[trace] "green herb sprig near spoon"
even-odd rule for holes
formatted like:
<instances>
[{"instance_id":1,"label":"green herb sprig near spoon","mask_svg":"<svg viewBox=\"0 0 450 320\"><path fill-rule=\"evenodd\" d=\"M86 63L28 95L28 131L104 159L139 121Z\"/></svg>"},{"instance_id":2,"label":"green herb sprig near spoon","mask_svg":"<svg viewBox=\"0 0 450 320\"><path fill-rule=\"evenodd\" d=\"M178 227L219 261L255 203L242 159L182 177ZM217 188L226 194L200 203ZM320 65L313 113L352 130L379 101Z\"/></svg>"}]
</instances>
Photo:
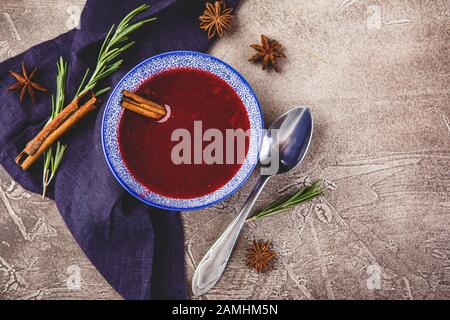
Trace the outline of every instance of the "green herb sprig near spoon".
<instances>
[{"instance_id":1,"label":"green herb sprig near spoon","mask_svg":"<svg viewBox=\"0 0 450 320\"><path fill-rule=\"evenodd\" d=\"M118 60L119 56L135 44L135 41L129 41L129 35L143 26L148 23L155 20L157 18L151 18L132 23L131 22L137 15L147 10L149 5L142 5L128 14L117 26L113 25L110 29L99 52L96 67L90 76L90 69L88 68L75 95L74 100L88 91L93 91L97 97L109 91L111 88L107 87L97 90L97 86L99 82L118 70L123 63L123 59ZM67 146L57 142L56 149L51 148L44 154L43 181L43 197L45 197L46 191L56 172L62 159ZM68 70L67 65L61 57L57 66L58 66L56 98L52 98L52 111L51 120L63 110L65 98L65 84Z\"/></svg>"},{"instance_id":2,"label":"green herb sprig near spoon","mask_svg":"<svg viewBox=\"0 0 450 320\"><path fill-rule=\"evenodd\" d=\"M313 182L311 186L306 186L299 189L299 190L292 194L287 195L273 202L250 218L246 221L251 221L263 218L282 212L286 211L291 209L297 205L305 202L319 196L323 194L324 188L321 180L319 179Z\"/></svg>"}]
</instances>

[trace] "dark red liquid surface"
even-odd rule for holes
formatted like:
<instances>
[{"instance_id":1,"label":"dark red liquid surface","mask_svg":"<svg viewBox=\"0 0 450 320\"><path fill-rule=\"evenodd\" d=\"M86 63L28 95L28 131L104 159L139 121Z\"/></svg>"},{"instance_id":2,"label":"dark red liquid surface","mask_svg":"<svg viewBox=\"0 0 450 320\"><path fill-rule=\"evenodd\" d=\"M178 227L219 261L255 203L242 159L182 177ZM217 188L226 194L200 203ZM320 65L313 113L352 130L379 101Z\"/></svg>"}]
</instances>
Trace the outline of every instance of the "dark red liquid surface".
<instances>
[{"instance_id":1,"label":"dark red liquid surface","mask_svg":"<svg viewBox=\"0 0 450 320\"><path fill-rule=\"evenodd\" d=\"M242 102L235 92L226 82L214 75L204 71L195 69L173 69L161 73L149 79L137 90L137 94L171 108L171 116L166 122L160 123L125 109L120 122L119 133L119 143L121 153L127 167L134 177L148 189L158 194L174 198L193 198L208 194L218 189L227 183L241 167L239 163L231 164L207 164L203 162L199 164L174 164L171 157L172 148L180 142L171 140L172 132L176 129L183 128L190 131L192 138L194 137L194 121L202 120L203 133L210 128L217 128L225 135L225 129L249 129L250 125L247 113ZM247 138L245 151L247 152L249 142ZM203 141L203 148L210 143ZM194 156L192 143L192 161ZM224 145L224 156L227 151Z\"/></svg>"}]
</instances>

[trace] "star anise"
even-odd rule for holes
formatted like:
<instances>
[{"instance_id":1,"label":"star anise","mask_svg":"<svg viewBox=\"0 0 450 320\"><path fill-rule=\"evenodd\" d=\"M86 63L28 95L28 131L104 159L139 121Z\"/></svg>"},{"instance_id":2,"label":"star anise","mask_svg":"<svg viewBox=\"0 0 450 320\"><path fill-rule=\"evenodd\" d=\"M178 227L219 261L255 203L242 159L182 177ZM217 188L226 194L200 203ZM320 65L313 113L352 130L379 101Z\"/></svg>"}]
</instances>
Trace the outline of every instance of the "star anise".
<instances>
[{"instance_id":1,"label":"star anise","mask_svg":"<svg viewBox=\"0 0 450 320\"><path fill-rule=\"evenodd\" d=\"M254 240L252 246L248 249L247 258L247 266L255 269L258 273L263 270L267 269L271 270L270 260L277 254L269 248L271 242L267 241L268 242L258 241Z\"/></svg>"},{"instance_id":2,"label":"star anise","mask_svg":"<svg viewBox=\"0 0 450 320\"><path fill-rule=\"evenodd\" d=\"M273 67L276 72L280 72L280 69L278 65L278 58L286 58L281 45L277 40L271 39L264 35L261 35L261 39L262 45L256 44L249 45L258 52L248 60L252 62L257 62L262 61L262 69L265 70L269 67Z\"/></svg>"},{"instance_id":3,"label":"star anise","mask_svg":"<svg viewBox=\"0 0 450 320\"><path fill-rule=\"evenodd\" d=\"M230 29L231 21L233 16L231 14L233 10L232 8L227 8L225 2L222 0L220 1L215 1L214 4L207 2L205 5L205 10L202 16L199 17L200 23L200 28L208 32L208 39L213 38L217 33L221 38L224 34L224 31Z\"/></svg>"},{"instance_id":4,"label":"star anise","mask_svg":"<svg viewBox=\"0 0 450 320\"><path fill-rule=\"evenodd\" d=\"M18 81L7 89L10 91L17 90L21 91L19 100L21 104L22 103L26 93L28 92L34 104L35 102L35 95L34 90L38 90L44 92L48 92L48 90L42 86L32 81L33 78L37 71L37 68L34 68L32 72L28 76L24 63L22 63L22 74L13 71L9 71L10 75L14 77Z\"/></svg>"}]
</instances>

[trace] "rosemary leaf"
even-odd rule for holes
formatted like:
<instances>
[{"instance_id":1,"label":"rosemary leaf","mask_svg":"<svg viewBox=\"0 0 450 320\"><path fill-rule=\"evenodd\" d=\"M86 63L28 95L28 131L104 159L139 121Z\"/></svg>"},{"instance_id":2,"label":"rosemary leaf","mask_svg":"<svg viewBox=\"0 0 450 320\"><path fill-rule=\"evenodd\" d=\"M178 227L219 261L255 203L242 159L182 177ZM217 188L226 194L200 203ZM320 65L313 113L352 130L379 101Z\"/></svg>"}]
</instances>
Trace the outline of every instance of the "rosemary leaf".
<instances>
[{"instance_id":1,"label":"rosemary leaf","mask_svg":"<svg viewBox=\"0 0 450 320\"><path fill-rule=\"evenodd\" d=\"M248 221L256 220L263 218L282 212L286 211L291 209L297 205L305 202L323 194L323 187L322 182L319 178L318 180L314 181L312 185L303 187L294 193L289 195L286 195L277 200L273 202L250 218L246 220Z\"/></svg>"},{"instance_id":2,"label":"rosemary leaf","mask_svg":"<svg viewBox=\"0 0 450 320\"><path fill-rule=\"evenodd\" d=\"M76 97L79 96L80 93L87 78L89 74L90 70L88 67L83 77L79 87L78 88L78 89L75 95Z\"/></svg>"},{"instance_id":3,"label":"rosemary leaf","mask_svg":"<svg viewBox=\"0 0 450 320\"><path fill-rule=\"evenodd\" d=\"M105 88L104 88L100 90L95 92L95 94L97 97L107 92L111 89L111 87L107 87Z\"/></svg>"}]
</instances>

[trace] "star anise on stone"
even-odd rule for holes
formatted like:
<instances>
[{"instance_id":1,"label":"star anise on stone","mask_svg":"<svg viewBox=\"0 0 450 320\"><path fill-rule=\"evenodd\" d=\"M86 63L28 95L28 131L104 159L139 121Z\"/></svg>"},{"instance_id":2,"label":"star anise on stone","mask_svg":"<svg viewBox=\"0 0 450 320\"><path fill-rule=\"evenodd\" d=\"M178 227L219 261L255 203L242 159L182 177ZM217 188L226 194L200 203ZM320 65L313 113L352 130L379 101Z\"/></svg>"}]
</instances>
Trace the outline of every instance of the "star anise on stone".
<instances>
[{"instance_id":1,"label":"star anise on stone","mask_svg":"<svg viewBox=\"0 0 450 320\"><path fill-rule=\"evenodd\" d=\"M249 61L254 62L262 62L262 69L265 70L269 67L273 67L276 72L280 72L280 69L278 65L278 59L283 58L287 58L283 51L283 47L281 45L277 40L271 39L264 35L261 35L261 45L255 44L249 45L258 52L250 58Z\"/></svg>"},{"instance_id":2,"label":"star anise on stone","mask_svg":"<svg viewBox=\"0 0 450 320\"><path fill-rule=\"evenodd\" d=\"M21 104L22 103L26 93L28 92L33 103L35 103L35 95L34 90L38 90L44 92L48 92L48 90L42 86L32 81L32 80L38 69L34 68L32 72L28 76L24 63L22 63L22 74L13 71L9 71L10 75L14 77L18 82L12 85L7 89L10 91L16 90L20 90L20 96L19 100Z\"/></svg>"},{"instance_id":3,"label":"star anise on stone","mask_svg":"<svg viewBox=\"0 0 450 320\"><path fill-rule=\"evenodd\" d=\"M270 249L270 243L268 240L267 242L259 241L254 240L252 246L248 249L247 258L247 266L255 269L258 273L263 270L267 269L271 270L270 260L277 255L276 253Z\"/></svg>"},{"instance_id":4,"label":"star anise on stone","mask_svg":"<svg viewBox=\"0 0 450 320\"><path fill-rule=\"evenodd\" d=\"M233 10L232 8L227 8L225 2L222 0L220 1L215 1L214 4L207 2L205 5L205 10L202 16L199 17L200 23L200 28L208 32L208 39L213 38L217 33L221 38L224 34L224 31L230 29L231 21L233 16L231 14Z\"/></svg>"}]
</instances>

